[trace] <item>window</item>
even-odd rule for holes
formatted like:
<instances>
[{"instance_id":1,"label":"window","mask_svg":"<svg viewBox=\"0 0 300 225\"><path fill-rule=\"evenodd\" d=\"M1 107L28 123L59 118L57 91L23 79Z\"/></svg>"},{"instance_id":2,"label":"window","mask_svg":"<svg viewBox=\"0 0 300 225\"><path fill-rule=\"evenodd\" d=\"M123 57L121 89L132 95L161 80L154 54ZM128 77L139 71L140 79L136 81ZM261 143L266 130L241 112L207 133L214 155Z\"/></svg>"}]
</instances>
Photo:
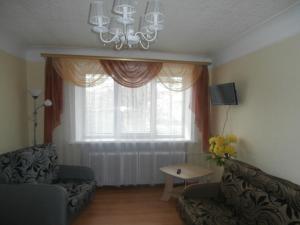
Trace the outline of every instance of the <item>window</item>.
<instances>
[{"instance_id":1,"label":"window","mask_svg":"<svg viewBox=\"0 0 300 225\"><path fill-rule=\"evenodd\" d=\"M153 140L176 139L190 139L191 123L191 113L189 108L191 95L189 90L182 92L171 91L156 79L141 87L137 88L129 88L119 85L112 78L107 77L101 85L85 88L75 87L75 96L76 118L81 118L76 121L76 137L77 141L117 140L126 140L135 139L144 140L148 139ZM179 81L176 85L180 85Z\"/></svg>"}]
</instances>

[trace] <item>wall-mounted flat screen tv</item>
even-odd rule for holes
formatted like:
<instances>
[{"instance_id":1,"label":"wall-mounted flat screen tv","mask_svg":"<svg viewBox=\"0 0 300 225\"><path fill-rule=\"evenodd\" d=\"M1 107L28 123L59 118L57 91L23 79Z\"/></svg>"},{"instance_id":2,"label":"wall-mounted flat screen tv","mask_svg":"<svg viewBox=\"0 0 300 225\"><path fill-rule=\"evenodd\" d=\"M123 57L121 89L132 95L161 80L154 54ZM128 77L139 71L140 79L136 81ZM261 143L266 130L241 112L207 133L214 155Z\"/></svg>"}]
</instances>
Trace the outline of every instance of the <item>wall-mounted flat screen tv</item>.
<instances>
[{"instance_id":1,"label":"wall-mounted flat screen tv","mask_svg":"<svg viewBox=\"0 0 300 225\"><path fill-rule=\"evenodd\" d=\"M210 90L211 102L212 105L238 105L238 101L236 92L235 83L231 82L233 83L227 83L210 86Z\"/></svg>"}]
</instances>

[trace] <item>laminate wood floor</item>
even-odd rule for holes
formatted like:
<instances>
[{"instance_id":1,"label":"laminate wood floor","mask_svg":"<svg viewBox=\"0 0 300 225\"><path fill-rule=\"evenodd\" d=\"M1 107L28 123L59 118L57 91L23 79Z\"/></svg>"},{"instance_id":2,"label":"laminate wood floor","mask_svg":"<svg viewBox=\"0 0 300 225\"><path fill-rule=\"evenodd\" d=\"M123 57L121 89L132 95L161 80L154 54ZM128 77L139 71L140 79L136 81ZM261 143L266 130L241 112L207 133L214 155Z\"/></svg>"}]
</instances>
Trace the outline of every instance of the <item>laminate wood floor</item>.
<instances>
[{"instance_id":1,"label":"laminate wood floor","mask_svg":"<svg viewBox=\"0 0 300 225\"><path fill-rule=\"evenodd\" d=\"M160 201L160 199L163 189L162 185L158 187L125 187L119 188L111 187L99 188L94 199L91 203L71 225L183 225L183 224L176 209L176 202L174 199L167 202Z\"/></svg>"}]
</instances>

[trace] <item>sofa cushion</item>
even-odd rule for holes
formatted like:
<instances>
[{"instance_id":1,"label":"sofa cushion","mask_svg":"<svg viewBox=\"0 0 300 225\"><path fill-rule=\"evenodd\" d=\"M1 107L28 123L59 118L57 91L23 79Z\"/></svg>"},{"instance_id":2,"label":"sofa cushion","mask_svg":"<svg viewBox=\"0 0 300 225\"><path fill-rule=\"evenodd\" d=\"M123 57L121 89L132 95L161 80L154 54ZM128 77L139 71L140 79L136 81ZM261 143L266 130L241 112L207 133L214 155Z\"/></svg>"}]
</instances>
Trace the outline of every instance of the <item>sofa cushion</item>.
<instances>
[{"instance_id":1,"label":"sofa cushion","mask_svg":"<svg viewBox=\"0 0 300 225\"><path fill-rule=\"evenodd\" d=\"M53 145L42 145L33 148L33 156L34 158L32 167L36 173L36 182L39 183L46 183L51 184L57 177L58 170L57 159L57 155L55 149Z\"/></svg>"},{"instance_id":2,"label":"sofa cushion","mask_svg":"<svg viewBox=\"0 0 300 225\"><path fill-rule=\"evenodd\" d=\"M2 179L4 182L2 183L35 183L36 181L36 174L32 168L33 159L32 155L32 151L29 150L29 149L25 149L21 151L16 153L8 153L4 155L1 155L0 160L1 175Z\"/></svg>"},{"instance_id":3,"label":"sofa cushion","mask_svg":"<svg viewBox=\"0 0 300 225\"><path fill-rule=\"evenodd\" d=\"M241 162L239 163L234 163L234 161L228 160L227 159L224 168L224 170L221 183L221 190L226 200L226 204L236 208L237 209L241 207L241 201L240 197L244 191L246 188L246 190L254 186L249 187L250 183L249 179L256 176L260 171L260 170L247 164Z\"/></svg>"},{"instance_id":4,"label":"sofa cushion","mask_svg":"<svg viewBox=\"0 0 300 225\"><path fill-rule=\"evenodd\" d=\"M224 172L221 184L221 189L226 199L227 205L235 209L235 213L240 216L240 224L250 225L255 224L270 224L274 225L289 224L300 224L300 192L299 186L287 181L271 176L256 168L247 164L234 160L228 160L225 165Z\"/></svg>"},{"instance_id":5,"label":"sofa cushion","mask_svg":"<svg viewBox=\"0 0 300 225\"><path fill-rule=\"evenodd\" d=\"M30 147L7 153L0 155L0 182L3 183L52 183L53 180L56 179L57 169L57 156L54 147L51 145L40 145L38 146Z\"/></svg>"},{"instance_id":6,"label":"sofa cushion","mask_svg":"<svg viewBox=\"0 0 300 225\"><path fill-rule=\"evenodd\" d=\"M68 180L70 181L60 181L55 185L63 186L61 187L65 188L68 194L67 199L68 197L68 216L72 216L77 213L83 208L85 207L92 197L94 192L96 188L96 184L95 181L79 181L73 180L75 181Z\"/></svg>"},{"instance_id":7,"label":"sofa cushion","mask_svg":"<svg viewBox=\"0 0 300 225\"><path fill-rule=\"evenodd\" d=\"M188 225L237 225L237 219L234 215L234 213L231 208L225 205L224 202L217 201L213 199L205 198L196 198L192 199L188 198L180 197L178 203L182 218L183 218Z\"/></svg>"},{"instance_id":8,"label":"sofa cushion","mask_svg":"<svg viewBox=\"0 0 300 225\"><path fill-rule=\"evenodd\" d=\"M255 188L249 188L244 190L244 191L240 196L241 207L237 209L236 213L239 217L240 224L246 225L267 224L273 225L292 224L300 224L298 213L292 209L289 205L281 204L283 203L271 195L259 189Z\"/></svg>"}]
</instances>

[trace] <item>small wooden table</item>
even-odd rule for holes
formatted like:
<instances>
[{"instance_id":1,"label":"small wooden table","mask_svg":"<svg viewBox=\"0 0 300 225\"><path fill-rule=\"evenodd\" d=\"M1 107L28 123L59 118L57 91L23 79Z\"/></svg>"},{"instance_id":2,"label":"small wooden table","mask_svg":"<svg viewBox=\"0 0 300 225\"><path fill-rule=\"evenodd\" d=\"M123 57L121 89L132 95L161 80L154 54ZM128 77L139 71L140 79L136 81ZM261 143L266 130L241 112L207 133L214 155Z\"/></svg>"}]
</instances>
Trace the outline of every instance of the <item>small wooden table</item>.
<instances>
[{"instance_id":1,"label":"small wooden table","mask_svg":"<svg viewBox=\"0 0 300 225\"><path fill-rule=\"evenodd\" d=\"M199 178L204 177L212 173L212 171L208 169L203 168L199 166L190 164L175 164L177 165L172 165L160 168L161 171L166 174L165 181L165 185L163 194L161 198L161 200L165 201L169 200L171 196L177 196L181 193L182 189L178 191L174 190L173 183L174 185L173 179L174 177L182 179L185 181L185 185L188 180L196 179ZM177 175L177 169L181 169L181 173Z\"/></svg>"}]
</instances>

